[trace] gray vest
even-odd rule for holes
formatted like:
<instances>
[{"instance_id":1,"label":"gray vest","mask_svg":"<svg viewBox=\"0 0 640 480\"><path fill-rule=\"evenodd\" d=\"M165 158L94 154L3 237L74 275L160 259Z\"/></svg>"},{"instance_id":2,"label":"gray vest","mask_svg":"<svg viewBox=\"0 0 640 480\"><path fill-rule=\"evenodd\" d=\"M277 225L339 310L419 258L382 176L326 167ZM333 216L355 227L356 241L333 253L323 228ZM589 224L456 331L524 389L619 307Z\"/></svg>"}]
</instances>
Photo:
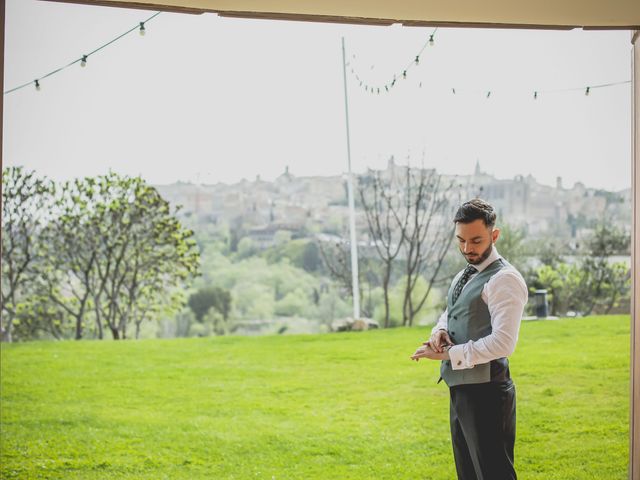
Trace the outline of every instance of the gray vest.
<instances>
[{"instance_id":1,"label":"gray vest","mask_svg":"<svg viewBox=\"0 0 640 480\"><path fill-rule=\"evenodd\" d=\"M447 296L448 316L448 332L454 344L463 344L471 340L475 341L492 333L491 318L488 307L481 297L483 288L493 275L506 266L507 262L499 258L468 282L454 305L452 305L452 296L456 281L452 283ZM441 377L449 387L464 384L473 384L493 382L511 382L507 358L501 358L487 363L475 365L472 369L453 370L449 360L442 361L441 368Z\"/></svg>"}]
</instances>

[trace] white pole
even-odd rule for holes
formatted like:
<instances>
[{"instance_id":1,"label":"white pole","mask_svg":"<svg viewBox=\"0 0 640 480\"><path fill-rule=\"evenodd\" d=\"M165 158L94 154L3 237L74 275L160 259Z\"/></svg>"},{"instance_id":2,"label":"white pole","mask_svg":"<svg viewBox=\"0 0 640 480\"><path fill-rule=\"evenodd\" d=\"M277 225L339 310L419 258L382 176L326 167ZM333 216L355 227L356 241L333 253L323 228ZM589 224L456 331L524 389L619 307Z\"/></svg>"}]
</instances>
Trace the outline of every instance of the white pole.
<instances>
[{"instance_id":1,"label":"white pole","mask_svg":"<svg viewBox=\"0 0 640 480\"><path fill-rule=\"evenodd\" d=\"M345 109L348 171L348 196L350 223L351 264L352 276L353 312L354 319L360 319L360 314L359 289L358 258L355 227L355 212L353 182L353 176L351 166L350 137L347 92L346 60L344 36L342 37L343 74L344 84Z\"/></svg>"}]
</instances>

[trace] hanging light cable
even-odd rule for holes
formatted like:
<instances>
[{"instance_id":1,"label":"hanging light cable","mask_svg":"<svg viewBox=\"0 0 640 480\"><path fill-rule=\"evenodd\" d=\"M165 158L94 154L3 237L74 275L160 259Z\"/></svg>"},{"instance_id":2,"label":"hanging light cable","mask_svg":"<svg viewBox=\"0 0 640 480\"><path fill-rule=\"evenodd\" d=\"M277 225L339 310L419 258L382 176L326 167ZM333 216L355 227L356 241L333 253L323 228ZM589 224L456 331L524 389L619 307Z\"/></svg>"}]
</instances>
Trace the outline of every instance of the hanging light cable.
<instances>
[{"instance_id":1,"label":"hanging light cable","mask_svg":"<svg viewBox=\"0 0 640 480\"><path fill-rule=\"evenodd\" d=\"M30 81L16 87L10 89L3 92L5 95L16 91L35 83L36 90L40 90L39 81L55 74L79 62L82 67L86 66L88 57L98 52L129 34L135 30L139 30L142 36L146 30L144 26L146 23L158 16L161 12L156 12L156 13L142 22L140 22L134 27L130 29L108 42L95 49L87 54L84 54L80 57L63 66L56 69L40 77L34 81Z\"/></svg>"}]
</instances>

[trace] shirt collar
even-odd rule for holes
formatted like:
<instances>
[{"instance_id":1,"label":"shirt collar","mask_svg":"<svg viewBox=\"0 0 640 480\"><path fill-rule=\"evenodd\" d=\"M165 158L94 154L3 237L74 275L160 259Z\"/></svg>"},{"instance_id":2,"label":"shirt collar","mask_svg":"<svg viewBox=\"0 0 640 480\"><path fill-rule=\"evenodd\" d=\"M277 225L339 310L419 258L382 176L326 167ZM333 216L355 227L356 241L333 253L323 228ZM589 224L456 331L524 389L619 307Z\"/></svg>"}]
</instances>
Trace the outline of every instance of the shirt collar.
<instances>
[{"instance_id":1,"label":"shirt collar","mask_svg":"<svg viewBox=\"0 0 640 480\"><path fill-rule=\"evenodd\" d=\"M492 250L490 254L484 261L479 264L473 266L477 269L479 273L481 272L498 259L500 258L500 256L497 250L493 244L492 246Z\"/></svg>"}]
</instances>

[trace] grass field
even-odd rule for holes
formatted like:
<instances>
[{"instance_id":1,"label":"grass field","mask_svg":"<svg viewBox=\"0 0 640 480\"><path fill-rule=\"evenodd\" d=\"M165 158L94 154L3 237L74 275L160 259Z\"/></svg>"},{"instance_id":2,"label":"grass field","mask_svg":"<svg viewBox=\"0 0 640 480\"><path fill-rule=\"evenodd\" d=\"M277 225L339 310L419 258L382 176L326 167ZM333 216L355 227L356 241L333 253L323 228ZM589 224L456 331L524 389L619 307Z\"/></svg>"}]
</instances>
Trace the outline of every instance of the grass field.
<instances>
[{"instance_id":1,"label":"grass field","mask_svg":"<svg viewBox=\"0 0 640 480\"><path fill-rule=\"evenodd\" d=\"M303 336L241 337L113 342L43 342L1 346L1 479L121 479L455 479L448 429L448 393L444 384L436 385L438 364L429 361L411 362L408 357L428 334L424 328ZM628 454L629 368L629 316L616 316L525 323L511 364L518 397L516 464L520 479L627 479Z\"/></svg>"}]
</instances>

